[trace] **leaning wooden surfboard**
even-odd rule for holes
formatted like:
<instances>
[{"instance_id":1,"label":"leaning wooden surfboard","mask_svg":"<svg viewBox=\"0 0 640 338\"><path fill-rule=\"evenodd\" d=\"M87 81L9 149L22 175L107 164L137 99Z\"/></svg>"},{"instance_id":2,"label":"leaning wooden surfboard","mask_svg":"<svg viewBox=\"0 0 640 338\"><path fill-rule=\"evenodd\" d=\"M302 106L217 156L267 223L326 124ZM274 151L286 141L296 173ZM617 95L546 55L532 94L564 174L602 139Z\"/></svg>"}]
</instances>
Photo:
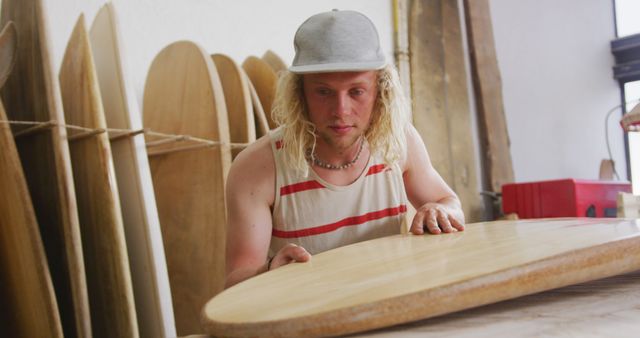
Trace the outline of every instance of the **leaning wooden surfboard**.
<instances>
[{"instance_id":1,"label":"leaning wooden surfboard","mask_svg":"<svg viewBox=\"0 0 640 338\"><path fill-rule=\"evenodd\" d=\"M521 221L505 221L470 224L464 232L435 236L398 235L355 244L318 254L309 263L289 265L245 281L221 293L210 301L203 310L203 324L209 333L216 336L321 336L345 334L408 322L573 284L606 277L640 269L640 220L571 218Z\"/></svg>"},{"instance_id":2,"label":"leaning wooden surfboard","mask_svg":"<svg viewBox=\"0 0 640 338\"><path fill-rule=\"evenodd\" d=\"M57 304L49 270L36 219L17 151L9 125L5 123L0 123L0 192L0 272L0 295L2 302L0 313L0 331L4 335L14 337L62 337L63 333ZM2 103L0 101L0 120L7 119Z\"/></svg>"},{"instance_id":3,"label":"leaning wooden surfboard","mask_svg":"<svg viewBox=\"0 0 640 338\"><path fill-rule=\"evenodd\" d=\"M228 124L222 87L212 59L202 48L192 42L180 41L165 47L153 61L146 79L143 107L143 119L145 127L157 132L178 135L186 135L225 143L217 146L193 148L193 144L178 142L149 147L149 159L165 248L178 336L204 332L199 322L199 313L206 302L224 287L225 267L226 215L224 193L224 185L231 161ZM150 146L155 138L149 137L147 141Z\"/></svg>"},{"instance_id":4,"label":"leaning wooden surfboard","mask_svg":"<svg viewBox=\"0 0 640 338\"><path fill-rule=\"evenodd\" d=\"M138 331L129 266L120 206L108 136L106 132L94 133L73 130L69 134L71 156L76 194L78 198L78 208L86 266L92 324L94 336L116 337L138 337ZM59 76L66 121L68 124L97 130L107 128L90 46L82 14L76 24L68 43L63 59Z\"/></svg>"},{"instance_id":5,"label":"leaning wooden surfboard","mask_svg":"<svg viewBox=\"0 0 640 338\"><path fill-rule=\"evenodd\" d=\"M142 134L128 135L112 134L111 147L121 207L130 266L137 317L141 337L176 337L176 331L163 243L144 138ZM91 45L103 104L107 127L117 129L142 130L142 119L135 98L135 93L127 76L125 54L122 48L116 13L111 2L101 8L95 18L90 31Z\"/></svg>"},{"instance_id":6,"label":"leaning wooden surfboard","mask_svg":"<svg viewBox=\"0 0 640 338\"><path fill-rule=\"evenodd\" d=\"M262 61L263 59L274 71L277 75L281 72L287 70L287 67L285 63L279 55L278 55L274 52L268 49L262 57Z\"/></svg>"},{"instance_id":7,"label":"leaning wooden surfboard","mask_svg":"<svg viewBox=\"0 0 640 338\"><path fill-rule=\"evenodd\" d=\"M430 159L435 169L460 198L465 216L468 222L475 222L485 219L483 202L478 187L479 174L476 170L475 149L473 136L472 113L469 103L465 62L465 54L460 19L461 6L457 0L422 1L411 1L409 33L411 52L411 75L412 89L415 94L413 98L413 123L430 152Z\"/></svg>"},{"instance_id":8,"label":"leaning wooden surfboard","mask_svg":"<svg viewBox=\"0 0 640 338\"><path fill-rule=\"evenodd\" d=\"M228 117L230 138L232 143L250 143L256 140L256 133L255 122L248 81L241 68L228 56L221 54L214 54L212 57L221 82L224 94ZM233 159L242 150L242 148L231 149Z\"/></svg>"},{"instance_id":9,"label":"leaning wooden surfboard","mask_svg":"<svg viewBox=\"0 0 640 338\"><path fill-rule=\"evenodd\" d=\"M269 123L266 115L254 86L248 78L244 70L242 70L243 76L247 78L251 101L253 109L255 125L256 134L256 138L259 138L267 134L269 130Z\"/></svg>"},{"instance_id":10,"label":"leaning wooden surfboard","mask_svg":"<svg viewBox=\"0 0 640 338\"><path fill-rule=\"evenodd\" d=\"M264 110L270 130L277 127L271 116L271 109L275 97L277 82L277 76L273 69L263 60L254 56L250 56L245 59L242 66L254 87Z\"/></svg>"},{"instance_id":11,"label":"leaning wooden surfboard","mask_svg":"<svg viewBox=\"0 0 640 338\"><path fill-rule=\"evenodd\" d=\"M42 0L3 0L0 21L3 26L10 20L14 21L18 37L16 64L2 91L2 97L9 120L40 122L55 121L59 123L37 130L30 126L17 126L12 129L16 135L16 143L26 178L47 258L65 336L91 337L91 327L87 289L76 203L67 139L67 131L60 125L64 120L59 87L49 54L51 50Z\"/></svg>"}]
</instances>

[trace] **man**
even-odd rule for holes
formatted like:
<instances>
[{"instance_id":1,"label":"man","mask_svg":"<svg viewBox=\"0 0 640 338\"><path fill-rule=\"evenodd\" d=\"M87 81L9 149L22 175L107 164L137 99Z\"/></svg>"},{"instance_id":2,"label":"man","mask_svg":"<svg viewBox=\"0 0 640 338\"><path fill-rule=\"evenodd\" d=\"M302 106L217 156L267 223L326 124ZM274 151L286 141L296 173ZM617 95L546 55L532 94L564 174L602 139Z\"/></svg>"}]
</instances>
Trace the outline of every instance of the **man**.
<instances>
[{"instance_id":1,"label":"man","mask_svg":"<svg viewBox=\"0 0 640 338\"><path fill-rule=\"evenodd\" d=\"M292 262L306 262L314 254L333 248L361 241L401 233L407 207L407 197L417 211L409 229L414 235L448 233L464 230L464 219L459 200L432 166L424 144L414 127L408 122L409 112L395 69L386 63L375 27L367 17L357 12L335 10L312 16L299 27L294 39L296 55L289 72L281 76L272 113L280 127L255 142L239 154L232 165L227 182L228 233L227 254L227 287L256 275Z\"/></svg>"}]
</instances>

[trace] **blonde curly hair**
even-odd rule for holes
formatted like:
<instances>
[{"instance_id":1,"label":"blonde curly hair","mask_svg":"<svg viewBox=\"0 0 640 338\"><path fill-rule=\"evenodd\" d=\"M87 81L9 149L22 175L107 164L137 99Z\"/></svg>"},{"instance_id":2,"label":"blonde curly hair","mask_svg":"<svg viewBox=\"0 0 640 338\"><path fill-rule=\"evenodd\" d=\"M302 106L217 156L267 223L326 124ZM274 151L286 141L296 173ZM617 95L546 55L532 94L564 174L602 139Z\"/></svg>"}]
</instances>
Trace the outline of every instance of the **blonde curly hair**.
<instances>
[{"instance_id":1,"label":"blonde curly hair","mask_svg":"<svg viewBox=\"0 0 640 338\"><path fill-rule=\"evenodd\" d=\"M377 78L378 94L374 106L369 127L364 134L369 145L370 151L381 156L386 164L390 165L398 161L406 154L406 139L405 132L410 114L409 104L402 89L397 72L393 66L389 65L378 71ZM302 75L284 71L280 76L271 114L276 124L283 127L283 149L286 161L295 169L301 171L306 177L309 169L309 164L306 156L309 150L314 151L316 141L315 126L310 121L303 91Z\"/></svg>"}]
</instances>

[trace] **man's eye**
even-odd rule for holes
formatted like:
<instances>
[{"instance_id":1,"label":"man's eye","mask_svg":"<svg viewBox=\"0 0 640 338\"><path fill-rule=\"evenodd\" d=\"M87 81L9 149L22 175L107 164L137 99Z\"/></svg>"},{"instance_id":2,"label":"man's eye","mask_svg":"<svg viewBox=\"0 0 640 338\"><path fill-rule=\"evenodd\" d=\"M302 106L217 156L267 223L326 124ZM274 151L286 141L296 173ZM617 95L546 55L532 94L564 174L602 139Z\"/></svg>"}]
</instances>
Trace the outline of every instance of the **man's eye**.
<instances>
[{"instance_id":1,"label":"man's eye","mask_svg":"<svg viewBox=\"0 0 640 338\"><path fill-rule=\"evenodd\" d=\"M327 96L331 94L331 91L325 88L321 88L316 90L317 94L321 95L322 96Z\"/></svg>"},{"instance_id":2,"label":"man's eye","mask_svg":"<svg viewBox=\"0 0 640 338\"><path fill-rule=\"evenodd\" d=\"M365 92L365 90L361 89L355 89L351 90L351 95L358 96L363 95Z\"/></svg>"}]
</instances>

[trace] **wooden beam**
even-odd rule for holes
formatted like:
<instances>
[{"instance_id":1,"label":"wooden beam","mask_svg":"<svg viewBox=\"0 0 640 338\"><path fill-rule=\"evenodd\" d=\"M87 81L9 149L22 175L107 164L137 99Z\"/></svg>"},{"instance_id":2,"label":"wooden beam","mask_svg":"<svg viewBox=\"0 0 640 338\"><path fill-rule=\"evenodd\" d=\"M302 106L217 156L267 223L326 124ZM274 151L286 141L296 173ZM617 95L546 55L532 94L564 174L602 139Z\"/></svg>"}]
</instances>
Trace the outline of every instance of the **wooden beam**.
<instances>
[{"instance_id":1,"label":"wooden beam","mask_svg":"<svg viewBox=\"0 0 640 338\"><path fill-rule=\"evenodd\" d=\"M510 151L510 143L506 123L501 90L502 86L495 48L489 4L489 0L464 0L472 75L476 100L484 169L489 187L493 192L500 192L503 184L513 182L514 176Z\"/></svg>"}]
</instances>

